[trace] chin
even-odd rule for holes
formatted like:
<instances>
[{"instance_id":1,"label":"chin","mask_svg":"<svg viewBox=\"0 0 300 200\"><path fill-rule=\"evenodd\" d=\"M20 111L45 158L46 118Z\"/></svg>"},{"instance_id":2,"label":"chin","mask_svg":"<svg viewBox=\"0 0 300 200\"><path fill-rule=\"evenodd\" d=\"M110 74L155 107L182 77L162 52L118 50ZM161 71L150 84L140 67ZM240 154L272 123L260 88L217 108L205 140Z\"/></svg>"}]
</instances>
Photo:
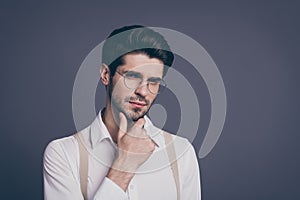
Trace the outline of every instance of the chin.
<instances>
[{"instance_id":1,"label":"chin","mask_svg":"<svg viewBox=\"0 0 300 200\"><path fill-rule=\"evenodd\" d=\"M137 121L139 119L144 117L146 113L146 111L140 111L142 110L136 111L137 110L133 110L126 112L126 114L127 118L131 119L133 121Z\"/></svg>"}]
</instances>

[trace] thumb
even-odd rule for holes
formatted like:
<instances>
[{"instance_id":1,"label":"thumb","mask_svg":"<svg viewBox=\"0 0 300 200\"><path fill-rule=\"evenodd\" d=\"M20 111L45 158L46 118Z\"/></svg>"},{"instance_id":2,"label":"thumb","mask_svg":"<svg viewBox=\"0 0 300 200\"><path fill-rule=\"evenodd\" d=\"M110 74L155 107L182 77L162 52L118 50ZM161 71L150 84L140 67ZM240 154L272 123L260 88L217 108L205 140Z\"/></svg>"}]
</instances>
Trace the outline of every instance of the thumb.
<instances>
[{"instance_id":1,"label":"thumb","mask_svg":"<svg viewBox=\"0 0 300 200\"><path fill-rule=\"evenodd\" d=\"M118 140L124 136L126 134L127 130L127 119L123 113L121 111L119 114L119 121L120 119L119 124L118 139Z\"/></svg>"},{"instance_id":2,"label":"thumb","mask_svg":"<svg viewBox=\"0 0 300 200\"><path fill-rule=\"evenodd\" d=\"M134 125L140 128L143 128L145 124L145 119L143 118L142 118L138 119L138 120Z\"/></svg>"}]
</instances>

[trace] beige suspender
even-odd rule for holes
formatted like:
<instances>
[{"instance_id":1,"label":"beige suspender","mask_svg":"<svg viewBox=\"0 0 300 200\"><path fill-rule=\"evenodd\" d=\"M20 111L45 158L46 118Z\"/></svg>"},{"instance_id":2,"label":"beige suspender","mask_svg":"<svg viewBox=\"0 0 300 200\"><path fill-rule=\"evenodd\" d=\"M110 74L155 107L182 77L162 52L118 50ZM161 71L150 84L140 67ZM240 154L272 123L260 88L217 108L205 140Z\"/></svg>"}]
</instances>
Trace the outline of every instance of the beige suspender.
<instances>
[{"instance_id":1,"label":"beige suspender","mask_svg":"<svg viewBox=\"0 0 300 200\"><path fill-rule=\"evenodd\" d=\"M87 200L87 192L88 174L88 152L83 142L84 142L81 138L80 133L78 133L74 135L77 140L79 149L79 165L80 181L80 185L82 194L84 198L84 200Z\"/></svg>"},{"instance_id":2,"label":"beige suspender","mask_svg":"<svg viewBox=\"0 0 300 200\"><path fill-rule=\"evenodd\" d=\"M88 170L88 152L85 147L83 143L84 142L81 138L79 133L78 133L74 135L77 140L79 149L79 153L80 159L79 157L80 163L79 167L80 177L80 185L84 200L87 200L87 196ZM175 149L174 144L172 140L172 135L165 132L164 133L163 131L165 140L166 148L173 175L176 186L177 194L177 200L180 200L180 184L179 179L178 166Z\"/></svg>"},{"instance_id":3,"label":"beige suspender","mask_svg":"<svg viewBox=\"0 0 300 200\"><path fill-rule=\"evenodd\" d=\"M171 164L171 168L173 173L174 180L176 185L177 195L177 200L180 200L180 186L179 177L178 166L175 149L174 143L172 137L172 135L168 133L164 132L163 131L164 135L166 148L170 164Z\"/></svg>"}]
</instances>

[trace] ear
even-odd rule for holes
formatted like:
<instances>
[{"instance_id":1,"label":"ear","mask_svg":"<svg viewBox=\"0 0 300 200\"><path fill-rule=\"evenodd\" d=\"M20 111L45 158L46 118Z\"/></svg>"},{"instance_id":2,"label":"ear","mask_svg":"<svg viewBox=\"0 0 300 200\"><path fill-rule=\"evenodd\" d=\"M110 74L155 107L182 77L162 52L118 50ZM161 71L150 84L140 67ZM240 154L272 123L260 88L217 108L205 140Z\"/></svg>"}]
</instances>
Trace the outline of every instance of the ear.
<instances>
[{"instance_id":1,"label":"ear","mask_svg":"<svg viewBox=\"0 0 300 200\"><path fill-rule=\"evenodd\" d=\"M100 77L102 82L105 86L109 85L110 79L110 71L109 67L105 64L103 63L101 67L100 68Z\"/></svg>"}]
</instances>

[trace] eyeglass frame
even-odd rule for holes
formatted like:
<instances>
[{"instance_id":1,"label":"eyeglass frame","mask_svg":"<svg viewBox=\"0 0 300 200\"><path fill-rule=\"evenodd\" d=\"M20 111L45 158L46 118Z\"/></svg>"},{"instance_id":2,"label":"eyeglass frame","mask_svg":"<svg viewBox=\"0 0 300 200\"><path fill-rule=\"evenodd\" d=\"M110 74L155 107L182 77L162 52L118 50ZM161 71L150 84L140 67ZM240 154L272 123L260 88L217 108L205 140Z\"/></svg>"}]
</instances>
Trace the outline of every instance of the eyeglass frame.
<instances>
[{"instance_id":1,"label":"eyeglass frame","mask_svg":"<svg viewBox=\"0 0 300 200\"><path fill-rule=\"evenodd\" d=\"M144 78L142 77L140 77L141 80L139 84L134 88L130 88L126 83L126 74L130 72L135 72L133 71L128 71L124 73L122 73L117 70L114 72L116 72L121 76L122 76L124 81L124 85L129 89L135 89L141 86L141 85L144 81ZM167 86L166 82L162 79L158 80L160 81L158 85L158 92L156 93L152 92L149 88L150 81L147 80L147 88L150 93L155 95L160 94L161 94L164 89L160 92L159 91L161 87L162 86L163 86L162 88L168 87ZM140 72L136 72L134 73L138 73Z\"/></svg>"}]
</instances>

